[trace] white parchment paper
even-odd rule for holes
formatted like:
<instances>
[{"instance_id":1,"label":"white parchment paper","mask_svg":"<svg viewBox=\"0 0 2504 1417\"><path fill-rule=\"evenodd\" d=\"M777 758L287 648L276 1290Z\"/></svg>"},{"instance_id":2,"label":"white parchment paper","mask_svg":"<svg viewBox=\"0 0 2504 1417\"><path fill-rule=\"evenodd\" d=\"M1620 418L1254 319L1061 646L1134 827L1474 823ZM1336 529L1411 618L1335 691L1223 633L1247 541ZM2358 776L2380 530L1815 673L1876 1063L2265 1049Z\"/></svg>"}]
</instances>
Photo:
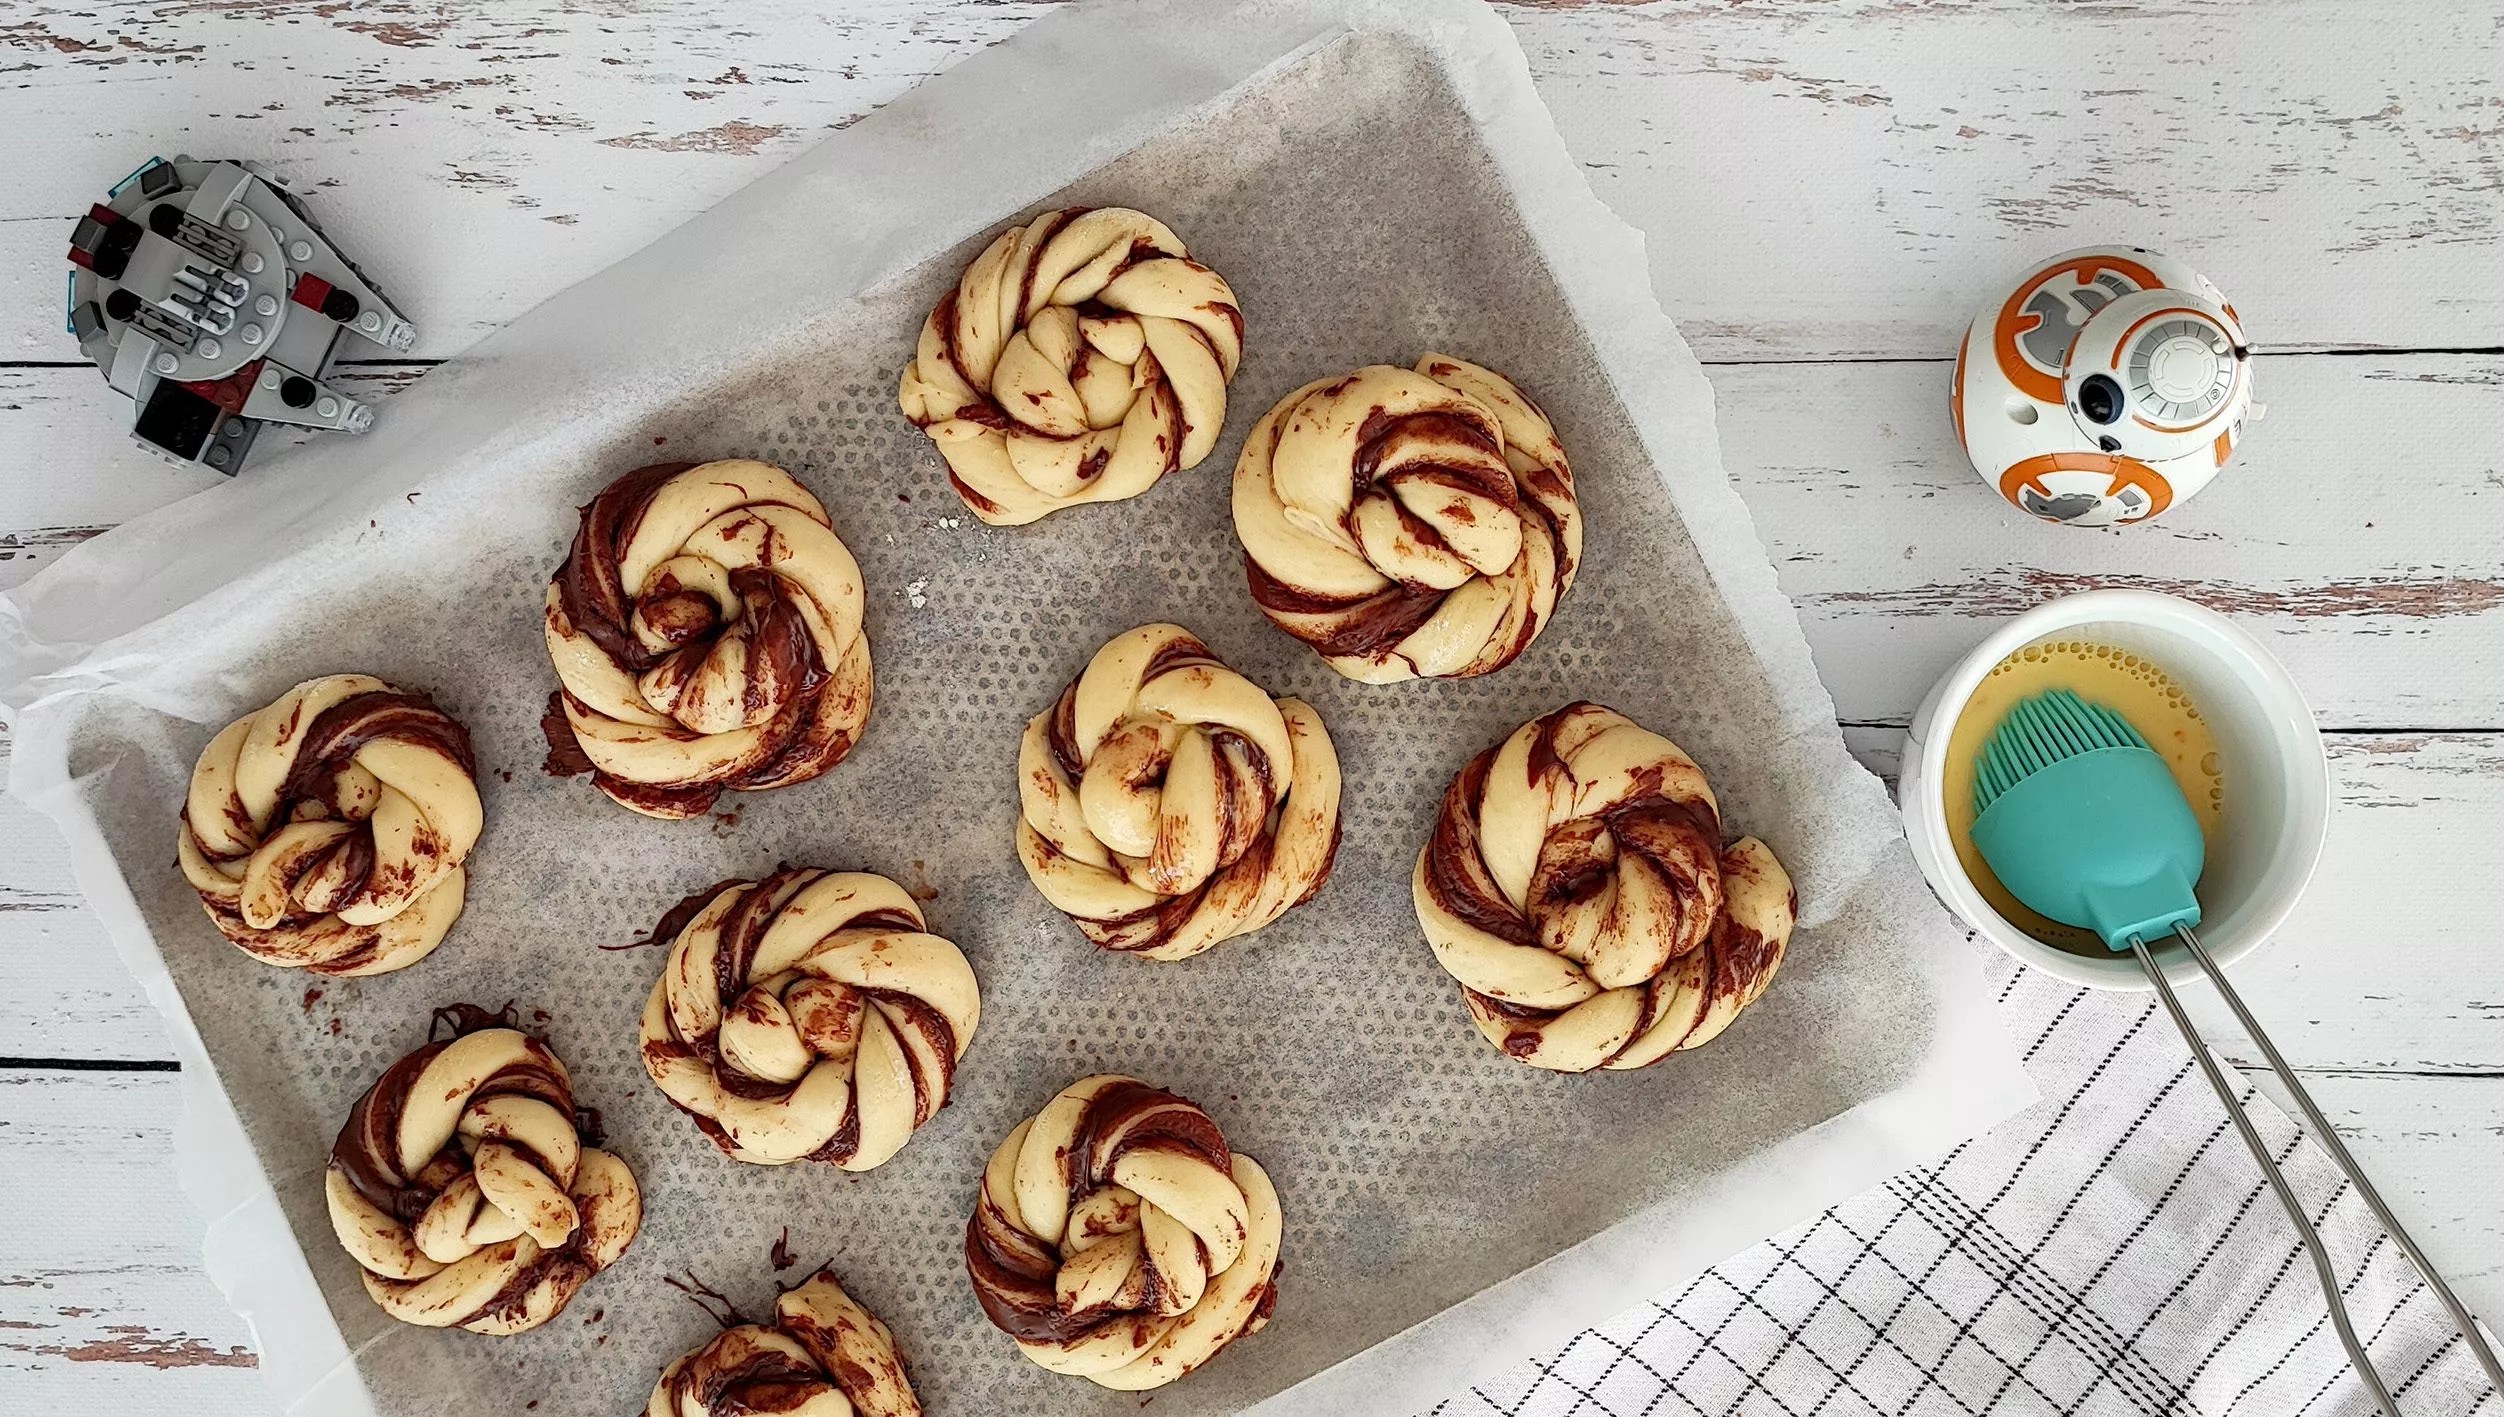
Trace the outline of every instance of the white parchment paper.
<instances>
[{"instance_id":1,"label":"white parchment paper","mask_svg":"<svg viewBox=\"0 0 2504 1417\"><path fill-rule=\"evenodd\" d=\"M1282 1299L1274 1325L1155 1400L1160 1413L1407 1411L1996 1121L2032 1096L1952 928L1918 881L1880 786L1847 758L1791 611L1717 459L1709 387L1648 289L1639 239L1593 200L1540 108L1508 30L1476 5L1309 1L1199 9L1083 5L973 59L527 318L391 402L370 437L331 439L87 544L0 602L0 698L19 737L13 789L62 822L85 888L180 1037L193 1107L182 1136L186 1181L210 1217L209 1268L255 1325L269 1379L296 1412L635 1411L659 1367L711 1328L662 1278L688 1271L761 1311L779 1239L804 1267L824 1258L895 1328L933 1413L1114 1413L1138 1402L1032 1368L982 1319L961 1276L961 1231L988 1149L1059 1087L1089 1070L1127 1070L1199 1100L1278 1179L1288 1220ZM1607 703L1676 738L1709 770L1729 825L1770 840L1799 884L1803 928L1771 993L1713 1046L1637 1074L1563 1078L1516 1066L1479 1040L1413 924L1406 873L1449 775L1520 721L1580 696ZM739 454L782 462L824 497L868 583L878 705L861 749L830 776L679 825L644 821L539 770L538 713L550 688L536 606L582 500L639 462ZM1582 576L1552 627L1514 667L1472 683L1365 687L1339 679L1251 607L1227 519L1227 475L1244 430L1275 397L1316 376L1436 348L1506 370L1551 411L1574 461L1590 534ZM1157 618L1181 621L1257 682L1317 704L1346 765L1345 843L1328 889L1269 931L1176 966L1096 954L1027 885L1010 851L1016 735L1106 637ZM743 1167L720 1156L643 1078L634 1024L660 952L618 951L688 889L783 861L877 870L931 892L932 927L963 945L982 976L986 1013L948 1109L881 1171ZM966 515L892 396L923 311L1000 222L1062 203L1137 205L1166 219L1243 297L1248 349L1218 453L1139 499L999 531ZM632 1252L544 1330L504 1340L394 1326L366 1301L323 1216L318 1171L348 1104L450 1001L513 1002L549 1036L645 1186L647 1226ZM304 676L350 668L429 690L476 735L488 815L465 916L439 953L398 975L331 982L258 966L220 941L169 863L181 785L210 732Z\"/></svg>"}]
</instances>

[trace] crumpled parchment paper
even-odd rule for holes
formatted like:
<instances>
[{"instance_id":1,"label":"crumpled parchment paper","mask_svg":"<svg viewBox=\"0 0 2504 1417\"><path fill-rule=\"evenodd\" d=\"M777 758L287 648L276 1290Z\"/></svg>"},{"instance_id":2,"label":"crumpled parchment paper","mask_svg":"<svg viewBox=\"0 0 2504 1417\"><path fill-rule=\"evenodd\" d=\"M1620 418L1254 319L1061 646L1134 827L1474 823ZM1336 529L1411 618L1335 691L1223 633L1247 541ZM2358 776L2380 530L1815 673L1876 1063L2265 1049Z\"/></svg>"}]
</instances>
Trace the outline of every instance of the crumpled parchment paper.
<instances>
[{"instance_id":1,"label":"crumpled parchment paper","mask_svg":"<svg viewBox=\"0 0 2504 1417\"><path fill-rule=\"evenodd\" d=\"M256 1325L270 1379L292 1411L586 1416L638 1410L660 1366L712 1330L663 1276L691 1273L756 1312L822 1258L895 1330L932 1413L1113 1413L1139 1401L1035 1369L983 1320L962 1277L961 1234L988 1150L1062 1085L1092 1070L1128 1071L1196 1099L1277 1179L1288 1221L1275 1323L1153 1401L1165 1413L1410 1411L1986 1126L2032 1096L1954 929L1919 883L1881 786L1848 759L1791 611L1718 461L1709 387L1648 288L1639 239L1597 204L1566 157L1504 25L1473 5L1311 1L1178 11L1084 5L966 63L423 380L364 439L334 438L97 540L0 601L0 700L19 735L15 789L63 822L89 893L186 1048L185 1178L211 1217L210 1269ZM1478 1038L1413 924L1407 873L1450 775L1519 722L1578 697L1604 702L1677 739L1709 772L1729 828L1766 837L1798 882L1803 926L1769 995L1712 1046L1638 1073L1559 1077L1513 1064ZM642 461L736 455L779 461L823 496L869 584L877 707L856 755L814 784L726 801L714 819L659 824L541 772L539 599L583 500ZM1581 575L1552 626L1514 666L1479 681L1367 687L1344 681L1254 611L1228 521L1227 478L1244 432L1269 402L1311 378L1437 349L1500 368L1543 402L1571 451L1590 535ZM1029 888L1010 850L1017 734L1106 637L1160 618L1182 622L1256 682L1319 707L1346 768L1344 848L1323 894L1262 933L1173 966L1097 954ZM914 888L981 973L985 1013L948 1109L878 1172L733 1164L658 1096L637 1062L635 1019L663 952L623 950L690 888L786 861L881 871ZM893 398L923 312L996 227L1028 211L1068 203L1136 205L1163 218L1234 284L1248 315L1247 351L1218 453L1138 499L991 530L969 516ZM545 1329L507 1340L403 1328L381 1318L328 1230L318 1175L351 1101L454 1000L515 1005L551 1039L644 1185L648 1218L633 1251ZM356 669L429 691L475 733L488 815L463 920L437 954L396 975L342 982L261 967L219 940L171 865L175 815L193 758L215 728L310 674Z\"/></svg>"}]
</instances>

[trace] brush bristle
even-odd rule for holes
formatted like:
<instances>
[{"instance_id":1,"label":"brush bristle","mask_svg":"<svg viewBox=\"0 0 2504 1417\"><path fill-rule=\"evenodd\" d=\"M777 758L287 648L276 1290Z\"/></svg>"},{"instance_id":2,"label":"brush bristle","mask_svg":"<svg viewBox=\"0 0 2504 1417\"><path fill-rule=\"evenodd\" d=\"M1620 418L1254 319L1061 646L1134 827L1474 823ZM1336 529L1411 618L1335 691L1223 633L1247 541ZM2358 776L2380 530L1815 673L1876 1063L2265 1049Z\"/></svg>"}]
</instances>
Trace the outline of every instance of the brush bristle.
<instances>
[{"instance_id":1,"label":"brush bristle","mask_svg":"<svg viewBox=\"0 0 2504 1417\"><path fill-rule=\"evenodd\" d=\"M2105 748L2150 746L2127 719L2109 707L2086 702L2064 688L2021 700L1991 735L1978 762L1974 792L1977 816L2023 779L2062 759Z\"/></svg>"}]
</instances>

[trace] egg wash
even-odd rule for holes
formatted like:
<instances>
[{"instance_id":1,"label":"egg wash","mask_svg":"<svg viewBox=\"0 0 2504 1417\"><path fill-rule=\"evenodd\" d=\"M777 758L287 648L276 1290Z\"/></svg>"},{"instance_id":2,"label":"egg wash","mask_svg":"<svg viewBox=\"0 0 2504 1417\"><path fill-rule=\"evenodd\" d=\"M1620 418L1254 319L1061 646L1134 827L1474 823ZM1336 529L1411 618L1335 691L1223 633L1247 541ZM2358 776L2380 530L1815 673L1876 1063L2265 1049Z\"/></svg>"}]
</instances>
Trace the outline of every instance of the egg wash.
<instances>
[{"instance_id":1,"label":"egg wash","mask_svg":"<svg viewBox=\"0 0 2504 1417\"><path fill-rule=\"evenodd\" d=\"M1963 870L1991 907L2010 923L2042 943L2074 953L2100 957L2110 952L2093 932L2053 921L2025 907L1998 881L1972 840L1976 764L1991 734L2021 699L2062 687L2126 717L2164 761L2192 807L2212 858L2217 848L2226 792L2215 737L2197 706L2169 675L2141 655L2089 640L2055 640L2025 646L1996 665L1971 695L1951 734L1942 779L1946 823Z\"/></svg>"}]
</instances>

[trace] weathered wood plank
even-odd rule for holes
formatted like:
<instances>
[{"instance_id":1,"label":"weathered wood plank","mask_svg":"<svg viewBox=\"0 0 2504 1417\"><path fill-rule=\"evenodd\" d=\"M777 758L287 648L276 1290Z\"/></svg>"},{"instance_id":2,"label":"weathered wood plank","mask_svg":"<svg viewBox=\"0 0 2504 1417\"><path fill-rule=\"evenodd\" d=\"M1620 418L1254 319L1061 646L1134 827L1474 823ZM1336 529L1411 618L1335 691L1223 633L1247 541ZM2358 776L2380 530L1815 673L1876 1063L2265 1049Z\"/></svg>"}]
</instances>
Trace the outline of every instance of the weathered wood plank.
<instances>
[{"instance_id":1,"label":"weathered wood plank","mask_svg":"<svg viewBox=\"0 0 2504 1417\"><path fill-rule=\"evenodd\" d=\"M2278 940L2237 968L2238 983L2287 1056L2302 1068L2330 1071L2504 1075L2504 971L2494 945L2487 879L2463 865L2504 835L2504 733L2331 736L2335 808L2322 866L2301 908ZM0 907L0 1038L15 1040L0 1053L76 1059L160 1059L172 1056L161 1024L111 951L99 924L81 907L51 827L17 803L0 798L0 848L13 863ZM1898 735L1891 729L1854 728L1849 737L1856 751L1881 775L1892 774ZM2249 1048L2229 1048L2239 1061L2258 1061Z\"/></svg>"},{"instance_id":2,"label":"weathered wood plank","mask_svg":"<svg viewBox=\"0 0 2504 1417\"><path fill-rule=\"evenodd\" d=\"M1946 355L1994 283L2065 247L2121 240L2188 258L2224 286L2264 347L2423 347L2504 345L2504 287L2470 290L2504 238L2504 71L2496 63L2502 9L2491 0L2442 6L2312 0L2264 4L2183 0L2122 6L1860 0L1734 6L1701 1L1630 9L1587 5L1514 20L1566 140L1602 197L1652 238L1654 279L1690 341L1711 356Z\"/></svg>"},{"instance_id":3,"label":"weathered wood plank","mask_svg":"<svg viewBox=\"0 0 2504 1417\"><path fill-rule=\"evenodd\" d=\"M171 1043L160 1018L116 955L100 921L86 906L72 877L67 847L49 821L12 797L0 796L0 910L0 1031L0 1056L87 1060L162 1060L172 1057ZM5 780L10 751L6 733L0 731L0 780Z\"/></svg>"},{"instance_id":4,"label":"weathered wood plank","mask_svg":"<svg viewBox=\"0 0 2504 1417\"><path fill-rule=\"evenodd\" d=\"M1653 236L1655 278L1699 351L1720 360L1939 355L1997 270L2081 240L2138 240L2191 256L2229 287L2266 346L2504 345L2504 292L2491 279L2504 238L2504 93L2494 61L2504 7L2156 0L2116 24L2108 6L1677 0L1674 4L1510 6L1542 88L1599 191ZM746 5L733 24L700 0L465 8L177 0L141 15L33 0L0 25L0 113L27 157L0 198L0 324L15 359L68 358L57 302L66 223L110 180L157 146L274 158L428 331L421 353L447 355L1048 6L937 0ZM2263 395L2277 407L2231 478L2159 527L2098 539L2002 519L1946 443L1935 367L1719 371L1725 443L1847 717L1891 720L1984 620L2095 579L2204 594L2263 623L2333 723L2496 728L2501 569L2487 526L2504 480L2480 433L2495 424L2504 360L2272 361ZM2333 740L2341 808L2324 873L2295 928L2242 974L2293 1055L2319 1061L2316 1090L2476 1305L2504 1309L2504 1237L2491 1212L2504 1119L2504 1010L2474 888L2442 869L2504 836L2504 748L2494 736L2404 733ZM265 1413L243 1329L196 1271L197 1225L167 1173L175 1080L166 1074L0 1072L0 1170L30 1202L0 1234L0 1380L28 1409ZM0 801L0 1053L163 1058L165 1037L75 896L48 827ZM90 533L190 489L130 445L92 370L0 369L0 585ZM1891 732L1855 730L1856 748L1880 767Z\"/></svg>"},{"instance_id":5,"label":"weathered wood plank","mask_svg":"<svg viewBox=\"0 0 2504 1417\"><path fill-rule=\"evenodd\" d=\"M2498 725L2504 617L2476 588L2504 582L2504 552L2479 511L2504 495L2504 475L2488 440L2463 434L2504 416L2504 358L2481 356L2273 358L2263 372L2278 408L2220 484L2154 526L2101 534L2038 526L2004 509L1959 464L1938 409L1939 367L1927 364L1716 368L1726 458L1758 518L1843 716L1855 722L1901 721L1932 676L1997 618L2061 590L2096 583L2143 583L2205 597L2265 630L2331 725ZM2295 950L2273 950L2253 968L2284 971L2288 1012L2321 1019L2303 1057L2327 1067L2504 1067L2504 1010L2446 987L2462 980L2495 994L2492 954L2472 932L2482 910L2453 874L2406 893L2408 914L2390 917L2390 880L2413 880L2499 829L2499 791L2481 740L2435 736L2351 741L2341 745L2342 832L2371 825L2354 857L2335 846L2307 912L2327 932L2404 933L2417 940L2378 999L2351 999L2335 950L2308 971ZM70 888L50 830L14 804L0 803L0 840L17 863L0 921L0 1019L18 1036L52 1041L0 1050L74 1057L165 1057L164 1037L84 912L64 909ZM83 516L112 521L180 493L179 475L144 460L109 491L46 474L78 439L124 445L119 430L83 420L95 398L22 397L13 438L0 443L0 486L31 487ZM0 585L40 564L37 549L0 563ZM85 370L13 371L71 383L90 396Z\"/></svg>"},{"instance_id":6,"label":"weathered wood plank","mask_svg":"<svg viewBox=\"0 0 2504 1417\"><path fill-rule=\"evenodd\" d=\"M797 0L742 6L735 23L709 3L484 6L176 3L135 11L35 0L0 30L1 120L28 136L13 193L0 198L0 328L28 338L60 330L60 271L70 219L153 151L266 159L305 194L328 232L411 313L427 356L454 353L556 291L634 250L810 144L1051 7L958 0L877 0L823 7Z\"/></svg>"},{"instance_id":7,"label":"weathered wood plank","mask_svg":"<svg viewBox=\"0 0 2504 1417\"><path fill-rule=\"evenodd\" d=\"M2493 945L2487 879L2469 863L2504 830L2504 734L2333 734L2327 736L2335 806L2321 864L2303 902L2280 936L2234 969L2237 987L2288 1059L2312 1073L2504 1077L2504 971ZM2207 1036L2239 1063L2259 1068L2262 1059L2207 989L2194 989L2187 996ZM1845 737L1860 761L1893 783L1902 733L1891 728L1853 727Z\"/></svg>"},{"instance_id":8,"label":"weathered wood plank","mask_svg":"<svg viewBox=\"0 0 2504 1417\"><path fill-rule=\"evenodd\" d=\"M0 587L18 583L68 548L123 520L220 483L221 475L195 467L179 467L146 451L130 436L130 403L108 389L93 366L0 367L0 416L9 432L0 442ZM380 398L416 379L427 365L400 364L344 366L334 371L333 382L362 397ZM276 426L264 432L254 454L260 459L318 435Z\"/></svg>"},{"instance_id":9,"label":"weathered wood plank","mask_svg":"<svg viewBox=\"0 0 2504 1417\"><path fill-rule=\"evenodd\" d=\"M2137 585L2189 595L2246 618L2287 662L2330 727L2504 728L2504 543L2491 529L2504 504L2504 456L2481 430L2504 424L2504 355L2268 357L2257 376L2271 409L2221 481L2152 525L2098 533L2040 525L2007 509L1963 463L1944 413L1945 363L1720 366L1712 370L1726 465L1752 508L1844 720L1903 722L1931 681L1992 622L2039 601L2095 585ZM85 369L0 370L15 409L0 464L0 587L15 583L85 534L190 492L205 475L168 469L131 446L112 398ZM359 369L359 380L384 391L415 373L405 366ZM68 475L94 458L101 471Z\"/></svg>"},{"instance_id":10,"label":"weathered wood plank","mask_svg":"<svg viewBox=\"0 0 2504 1417\"><path fill-rule=\"evenodd\" d=\"M199 1221L174 1185L168 1164L177 1104L171 1074L0 1073L0 1165L26 1195L64 1197L32 1226L0 1227L0 1381L24 1411L95 1412L114 1410L265 1417L272 1411L251 1369L250 1337L196 1268ZM2494 1224L2492 1197L2504 1182L2504 1078L2317 1078L2316 1095L2403 1218L2472 1306L2491 1316L2504 1312L2504 1236Z\"/></svg>"},{"instance_id":11,"label":"weathered wood plank","mask_svg":"<svg viewBox=\"0 0 2504 1417\"><path fill-rule=\"evenodd\" d=\"M2504 345L2504 289L2486 277L2504 257L2504 96L2496 63L2500 0L2431 5L2185 0L2111 7L1808 0L1507 6L1566 139L1604 197L1653 236L1655 276L1691 340L1710 356L1940 355L2002 272L2067 245L2118 238L2175 250L2222 281L2268 346L2454 347ZM181 2L133 12L35 0L0 29L0 117L23 160L0 195L0 322L29 358L60 357L60 259L69 223L105 186L158 147L268 158L308 191L327 227L413 311L428 356L451 353L1050 6L965 0L776 1L742 6L734 24L704 0L535 7Z\"/></svg>"},{"instance_id":12,"label":"weathered wood plank","mask_svg":"<svg viewBox=\"0 0 2504 1417\"><path fill-rule=\"evenodd\" d=\"M0 1070L0 1174L8 1175L12 1223L0 1227L0 1378L13 1412L96 1412L113 1403L133 1412L176 1412L260 1417L272 1410L257 1381L249 1331L199 1270L202 1222L175 1186L170 1161L178 1104L175 1076L165 1073L82 1073Z\"/></svg>"},{"instance_id":13,"label":"weathered wood plank","mask_svg":"<svg viewBox=\"0 0 2504 1417\"><path fill-rule=\"evenodd\" d=\"M2504 727L2504 542L2493 530L2504 503L2504 456L2481 431L2504 420L2504 356L2355 356L2265 357L2255 377L2269 409L2218 482L2152 524L2095 532L2038 523L2007 508L1962 459L1943 407L1949 367L1932 363L1714 368L1724 460L1748 501L1844 720L1903 722L1932 682L1996 620L2058 595L2101 586L2137 586L2188 596L2240 617L2286 662L2326 727Z\"/></svg>"}]
</instances>

